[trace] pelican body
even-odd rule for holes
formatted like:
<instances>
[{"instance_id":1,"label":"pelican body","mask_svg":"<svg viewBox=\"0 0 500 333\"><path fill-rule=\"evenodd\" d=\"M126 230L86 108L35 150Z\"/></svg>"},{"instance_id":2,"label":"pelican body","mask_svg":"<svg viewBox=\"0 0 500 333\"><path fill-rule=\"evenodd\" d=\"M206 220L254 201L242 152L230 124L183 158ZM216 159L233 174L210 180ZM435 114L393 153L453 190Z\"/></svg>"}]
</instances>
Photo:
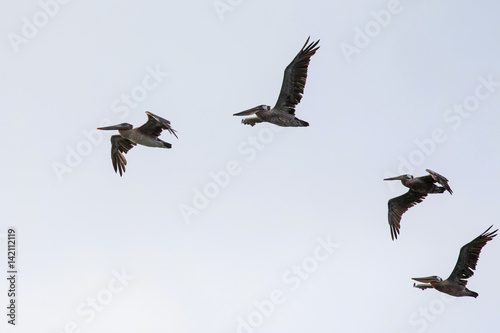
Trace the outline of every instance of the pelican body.
<instances>
[{"instance_id":1,"label":"pelican body","mask_svg":"<svg viewBox=\"0 0 500 333\"><path fill-rule=\"evenodd\" d=\"M400 196L393 198L388 201L388 219L390 227L392 240L396 239L399 233L401 217L409 208L423 201L423 200L428 194L441 193L448 191L451 195L453 192L448 184L448 180L443 176L429 169L426 169L429 175L419 177L415 177L407 174L384 179L384 181L393 180L400 180L404 186L409 188L408 192ZM436 183L440 184L441 186L436 185Z\"/></svg>"},{"instance_id":2,"label":"pelican body","mask_svg":"<svg viewBox=\"0 0 500 333\"><path fill-rule=\"evenodd\" d=\"M453 296L460 297L467 296L476 298L479 294L466 288L467 283L467 279L473 275L481 250L487 242L497 235L497 230L490 232L489 231L492 227L491 225L487 230L470 242L462 247L456 264L454 269L448 278L444 280L438 276L433 276L418 278L412 278L413 280L424 283L422 284L414 284L414 287L423 290L430 288L433 288L439 291Z\"/></svg>"},{"instance_id":3,"label":"pelican body","mask_svg":"<svg viewBox=\"0 0 500 333\"><path fill-rule=\"evenodd\" d=\"M163 141L157 137L155 137L147 133L144 133L138 130L138 128L132 128L132 125L124 123L124 124L117 125L108 127L100 128L102 130L109 129L107 130L117 129L121 137L127 139L136 144L137 144L149 147L168 148L169 150L172 146L170 143Z\"/></svg>"},{"instance_id":4,"label":"pelican body","mask_svg":"<svg viewBox=\"0 0 500 333\"><path fill-rule=\"evenodd\" d=\"M112 162L115 172L119 173L121 177L125 170L125 166L127 162L123 154L127 152L137 144L150 147L166 148L170 149L173 145L158 138L161 134L162 130L166 129L177 138L175 130L171 128L169 121L165 119L155 115L150 112L146 111L148 117L148 121L140 127L133 128L133 125L126 123L105 127L97 128L100 130L118 130L119 134L111 136L111 145L112 143L111 154Z\"/></svg>"},{"instance_id":5,"label":"pelican body","mask_svg":"<svg viewBox=\"0 0 500 333\"><path fill-rule=\"evenodd\" d=\"M272 108L267 105L261 105L232 115L235 116L242 116L253 115L256 117L246 118L242 120L243 124L254 126L256 123L267 122L284 127L304 127L309 126L308 122L295 117L295 107L301 100L305 85L307 76L307 71L311 56L314 55L319 48L317 45L319 41L309 43L309 37L302 48L289 65L285 69L283 81L280 93L276 105Z\"/></svg>"},{"instance_id":6,"label":"pelican body","mask_svg":"<svg viewBox=\"0 0 500 333\"><path fill-rule=\"evenodd\" d=\"M452 296L460 297L467 296L476 298L478 295L478 293L470 290L463 285L453 282L449 280L444 280L438 276L430 276L428 277L416 278L412 278L413 280L424 283L422 284L414 284L414 287L423 290L430 288L433 288L440 292L445 293Z\"/></svg>"}]
</instances>

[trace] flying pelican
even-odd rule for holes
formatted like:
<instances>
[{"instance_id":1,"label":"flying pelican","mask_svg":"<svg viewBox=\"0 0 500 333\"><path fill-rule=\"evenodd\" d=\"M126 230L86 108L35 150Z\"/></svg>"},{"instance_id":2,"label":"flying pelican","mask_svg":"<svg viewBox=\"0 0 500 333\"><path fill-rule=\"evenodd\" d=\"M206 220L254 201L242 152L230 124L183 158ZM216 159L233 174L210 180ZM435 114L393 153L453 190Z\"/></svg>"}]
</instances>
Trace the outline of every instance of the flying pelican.
<instances>
[{"instance_id":1,"label":"flying pelican","mask_svg":"<svg viewBox=\"0 0 500 333\"><path fill-rule=\"evenodd\" d=\"M424 290L428 288L433 288L441 292L454 296L470 296L476 298L479 294L466 288L468 278L473 276L481 250L486 243L495 237L498 229L492 232L487 232L494 226L491 226L479 236L461 248L457 262L454 269L449 277L444 281L438 276L432 276L420 278L411 278L414 280L425 284L414 284L414 287Z\"/></svg>"},{"instance_id":2,"label":"flying pelican","mask_svg":"<svg viewBox=\"0 0 500 333\"><path fill-rule=\"evenodd\" d=\"M431 170L427 169L426 170L430 175L423 176L414 178L412 175L405 174L400 176L384 179L384 181L389 180L401 180L403 185L409 188L408 192L400 196L393 198L388 201L388 219L390 227L392 240L396 239L399 233L401 217L409 208L423 201L424 198L430 193L443 193L446 189L451 195L453 192L448 184L448 180L443 176ZM443 187L434 184L439 183Z\"/></svg>"},{"instance_id":3,"label":"flying pelican","mask_svg":"<svg viewBox=\"0 0 500 333\"><path fill-rule=\"evenodd\" d=\"M253 126L257 123L265 122L269 122L279 126L290 127L305 127L310 125L306 122L295 117L295 107L301 100L305 85L307 76L307 71L311 56L315 54L319 47L316 47L320 40L308 44L310 37L309 37L300 51L292 61L285 69L283 81L280 93L276 105L272 108L266 105L261 105L248 110L233 114L233 116L245 116L255 114L255 117L242 119L242 123Z\"/></svg>"},{"instance_id":4,"label":"flying pelican","mask_svg":"<svg viewBox=\"0 0 500 333\"><path fill-rule=\"evenodd\" d=\"M175 131L170 125L169 121L146 111L148 117L148 121L140 127L134 128L132 124L125 123L118 124L118 125L96 128L100 130L118 130L120 134L111 136L111 156L112 162L115 172L119 172L121 177L127 163L127 161L122 153L126 153L133 147L138 144L150 147L171 148L171 144L158 138L163 130L166 129L177 138Z\"/></svg>"}]
</instances>

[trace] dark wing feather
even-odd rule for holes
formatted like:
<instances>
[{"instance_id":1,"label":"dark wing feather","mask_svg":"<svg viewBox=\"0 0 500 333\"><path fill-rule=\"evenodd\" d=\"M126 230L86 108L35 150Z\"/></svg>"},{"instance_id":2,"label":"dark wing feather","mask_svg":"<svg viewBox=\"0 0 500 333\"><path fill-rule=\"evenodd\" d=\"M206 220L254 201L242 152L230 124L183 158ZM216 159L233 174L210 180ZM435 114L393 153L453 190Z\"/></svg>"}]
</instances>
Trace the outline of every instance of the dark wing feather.
<instances>
[{"instance_id":1,"label":"dark wing feather","mask_svg":"<svg viewBox=\"0 0 500 333\"><path fill-rule=\"evenodd\" d=\"M419 203L423 201L427 194L421 194L411 190L408 191L408 192L400 196L393 198L388 201L388 219L390 227L392 240L397 239L397 235L399 234L400 224L401 219L403 214L410 208Z\"/></svg>"},{"instance_id":2,"label":"dark wing feather","mask_svg":"<svg viewBox=\"0 0 500 333\"><path fill-rule=\"evenodd\" d=\"M126 153L137 144L119 135L112 135L111 138L111 156L112 162L115 172L119 172L121 177L123 172L125 172L125 165L128 163L122 153Z\"/></svg>"},{"instance_id":3,"label":"dark wing feather","mask_svg":"<svg viewBox=\"0 0 500 333\"><path fill-rule=\"evenodd\" d=\"M467 283L466 279L473 276L476 266L481 250L486 244L489 241L495 237L498 229L494 231L490 232L488 231L494 226L490 226L486 231L470 242L462 247L456 264L454 269L448 278L450 280L456 283L459 283L465 286Z\"/></svg>"},{"instance_id":4,"label":"dark wing feather","mask_svg":"<svg viewBox=\"0 0 500 333\"><path fill-rule=\"evenodd\" d=\"M429 169L426 169L426 170L430 175L434 181L440 183L438 184L442 185L451 195L453 192L448 184L448 179L441 175ZM425 176L428 177L430 176Z\"/></svg>"},{"instance_id":5,"label":"dark wing feather","mask_svg":"<svg viewBox=\"0 0 500 333\"><path fill-rule=\"evenodd\" d=\"M312 42L307 46L310 38L309 36L302 49L287 67L284 72L284 77L280 93L275 107L291 114L295 114L295 107L301 100L305 85L307 76L307 71L311 56L320 48L316 47L319 42L320 41Z\"/></svg>"},{"instance_id":6,"label":"dark wing feather","mask_svg":"<svg viewBox=\"0 0 500 333\"><path fill-rule=\"evenodd\" d=\"M148 121L141 126L136 129L143 133L148 135L152 135L157 137L161 135L162 130L166 129L177 138L176 132L170 125L170 121L153 114L148 111L145 112L148 116Z\"/></svg>"}]
</instances>

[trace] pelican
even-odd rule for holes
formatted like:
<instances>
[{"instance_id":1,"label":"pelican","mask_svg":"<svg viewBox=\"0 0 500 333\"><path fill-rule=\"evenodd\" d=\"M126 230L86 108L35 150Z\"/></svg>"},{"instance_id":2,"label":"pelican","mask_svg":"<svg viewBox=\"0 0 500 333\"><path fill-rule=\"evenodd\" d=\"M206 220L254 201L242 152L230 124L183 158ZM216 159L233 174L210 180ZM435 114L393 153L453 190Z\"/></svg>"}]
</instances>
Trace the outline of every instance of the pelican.
<instances>
[{"instance_id":1,"label":"pelican","mask_svg":"<svg viewBox=\"0 0 500 333\"><path fill-rule=\"evenodd\" d=\"M152 112L146 111L148 118L147 122L141 126L133 129L133 125L126 123L122 123L118 125L96 128L100 130L118 130L120 134L111 136L111 156L112 162L115 172L119 173L121 177L125 171L126 159L122 153L126 153L132 148L138 144L150 147L171 148L171 144L158 138L163 130L166 129L177 138L176 132L170 125L169 121L151 113Z\"/></svg>"},{"instance_id":2,"label":"pelican","mask_svg":"<svg viewBox=\"0 0 500 333\"><path fill-rule=\"evenodd\" d=\"M280 93L276 105L272 108L266 105L262 105L232 115L235 116L240 116L255 115L255 117L242 119L242 123L248 125L254 126L256 123L269 122L279 126L288 127L305 127L310 125L306 122L295 117L295 107L301 100L305 85L307 76L307 71L311 56L315 54L319 47L316 47L320 40L308 44L310 37L309 37L300 51L292 61L285 69L283 81Z\"/></svg>"},{"instance_id":3,"label":"pelican","mask_svg":"<svg viewBox=\"0 0 500 333\"><path fill-rule=\"evenodd\" d=\"M388 201L388 219L390 227L392 240L396 239L399 233L401 217L409 208L423 201L424 198L430 193L443 193L446 189L451 195L453 192L448 184L448 180L443 176L431 170L426 169L429 175L414 178L413 176L407 174L395 177L383 179L384 181L391 180L401 180L403 185L409 188L408 192L400 196L393 198ZM434 185L436 182L443 186Z\"/></svg>"},{"instance_id":4,"label":"pelican","mask_svg":"<svg viewBox=\"0 0 500 333\"><path fill-rule=\"evenodd\" d=\"M414 284L414 287L424 290L428 288L433 288L439 291L450 295L459 297L464 296L468 296L476 298L479 294L466 288L468 278L473 276L481 250L486 244L489 241L495 237L498 229L492 232L487 232L494 226L490 226L486 231L470 242L462 247L455 267L451 274L446 280L442 280L439 276L432 276L420 278L411 278L414 280L425 284Z\"/></svg>"}]
</instances>

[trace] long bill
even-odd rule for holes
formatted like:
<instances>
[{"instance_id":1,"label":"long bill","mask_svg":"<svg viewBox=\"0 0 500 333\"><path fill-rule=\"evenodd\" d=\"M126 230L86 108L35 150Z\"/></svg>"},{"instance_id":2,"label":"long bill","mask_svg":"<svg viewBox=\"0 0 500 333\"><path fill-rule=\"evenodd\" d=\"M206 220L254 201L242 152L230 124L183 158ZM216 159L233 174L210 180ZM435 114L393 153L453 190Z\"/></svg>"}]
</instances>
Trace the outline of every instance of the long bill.
<instances>
[{"instance_id":1,"label":"long bill","mask_svg":"<svg viewBox=\"0 0 500 333\"><path fill-rule=\"evenodd\" d=\"M430 276L428 277L412 278L413 280L424 283L440 282L442 280L439 277L435 276Z\"/></svg>"},{"instance_id":2,"label":"long bill","mask_svg":"<svg viewBox=\"0 0 500 333\"><path fill-rule=\"evenodd\" d=\"M392 177L383 179L384 181L393 180L403 180L404 178L404 176L402 175L400 176Z\"/></svg>"},{"instance_id":3,"label":"long bill","mask_svg":"<svg viewBox=\"0 0 500 333\"><path fill-rule=\"evenodd\" d=\"M262 111L267 110L267 107L266 107L262 105L256 107L237 113L233 114L233 116L245 116L254 114L259 111Z\"/></svg>"},{"instance_id":4,"label":"long bill","mask_svg":"<svg viewBox=\"0 0 500 333\"><path fill-rule=\"evenodd\" d=\"M123 126L119 125L115 125L111 126L103 127L96 128L99 130L118 130L123 129Z\"/></svg>"}]
</instances>

